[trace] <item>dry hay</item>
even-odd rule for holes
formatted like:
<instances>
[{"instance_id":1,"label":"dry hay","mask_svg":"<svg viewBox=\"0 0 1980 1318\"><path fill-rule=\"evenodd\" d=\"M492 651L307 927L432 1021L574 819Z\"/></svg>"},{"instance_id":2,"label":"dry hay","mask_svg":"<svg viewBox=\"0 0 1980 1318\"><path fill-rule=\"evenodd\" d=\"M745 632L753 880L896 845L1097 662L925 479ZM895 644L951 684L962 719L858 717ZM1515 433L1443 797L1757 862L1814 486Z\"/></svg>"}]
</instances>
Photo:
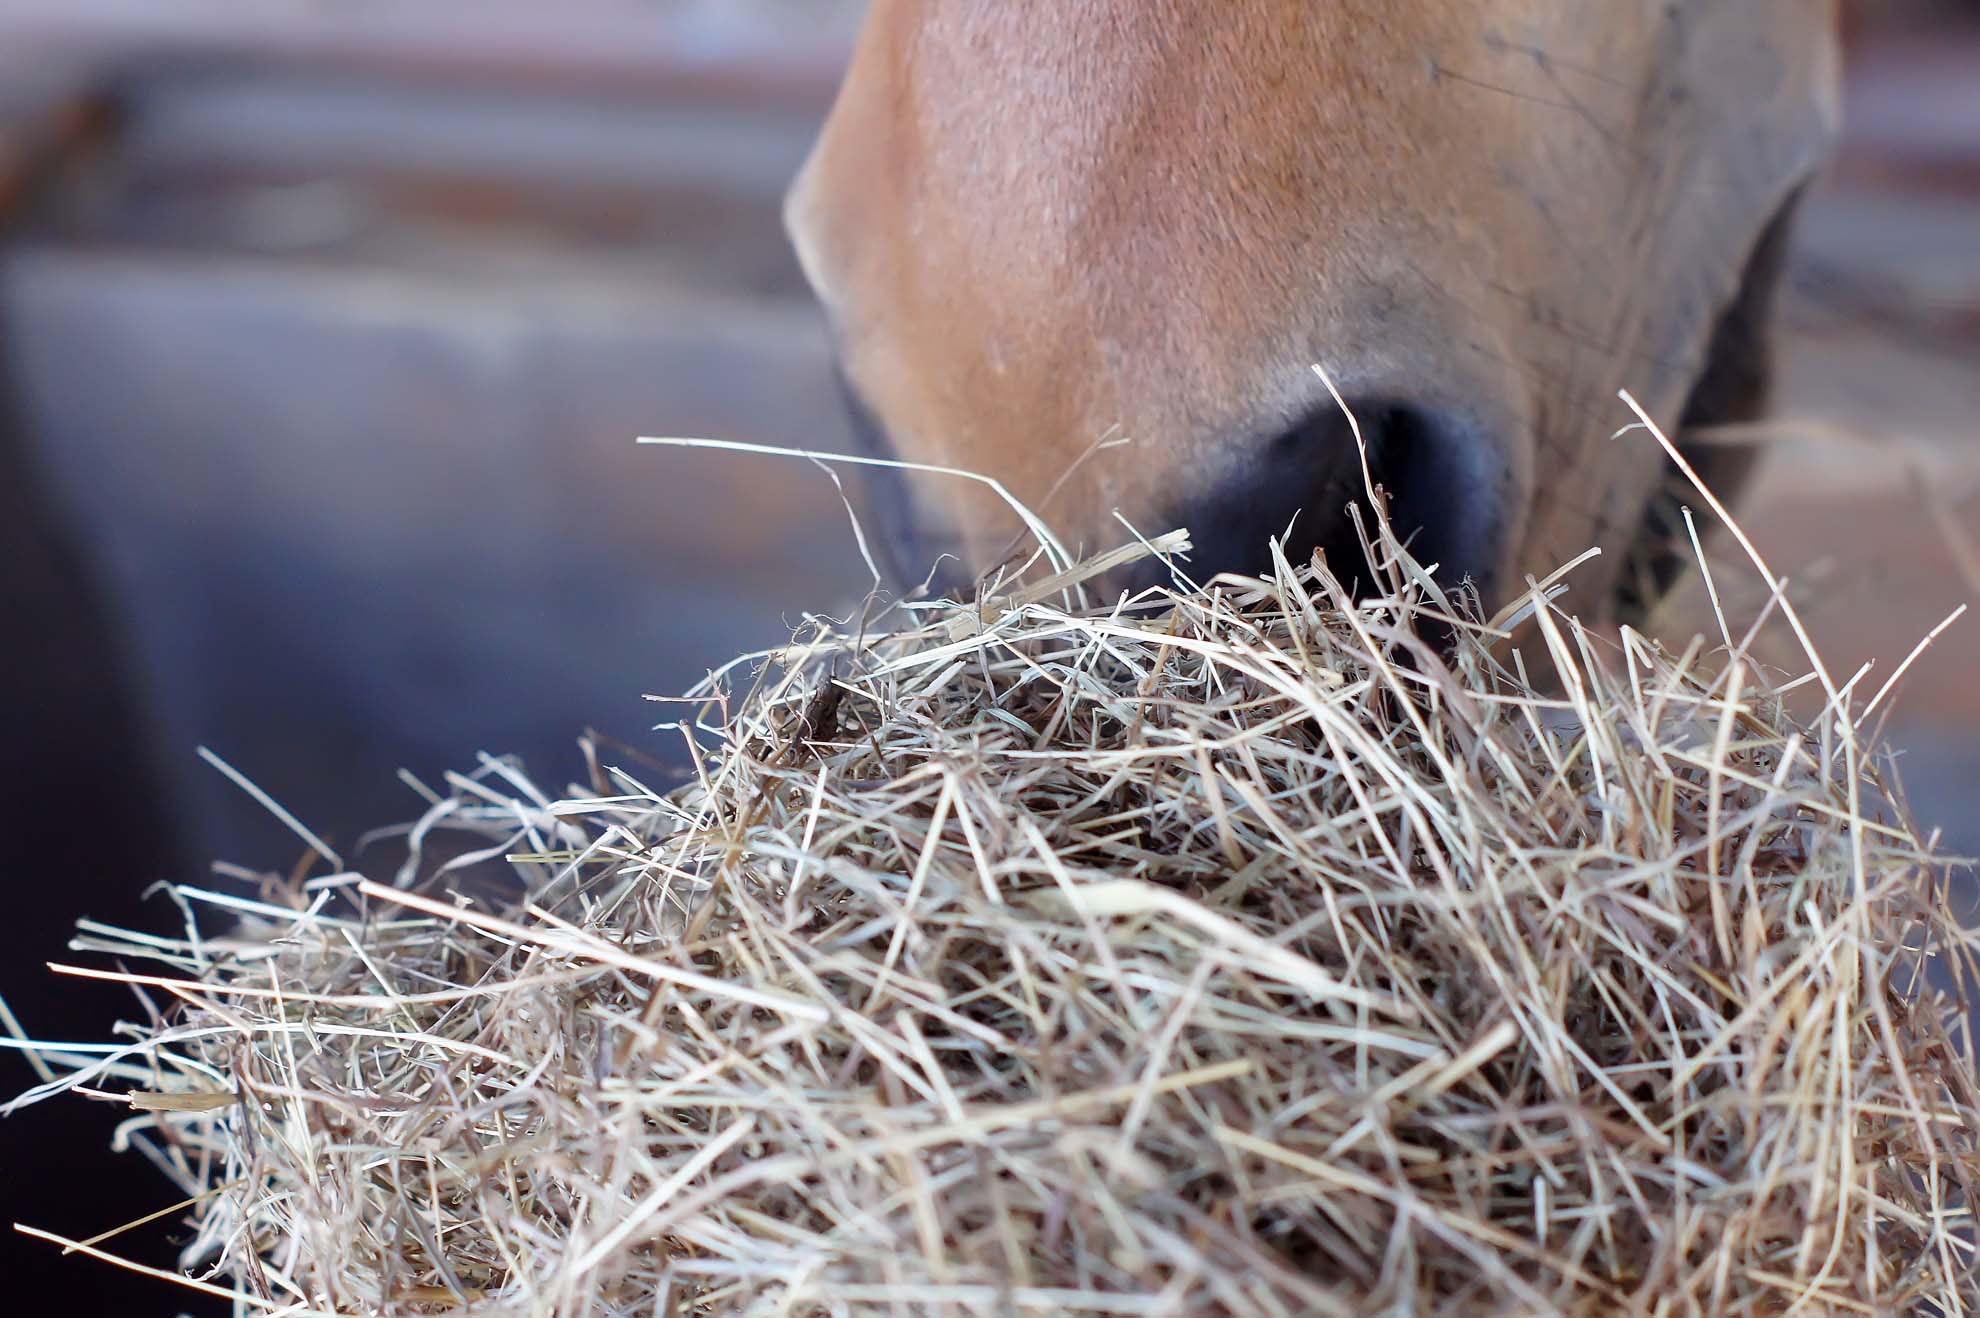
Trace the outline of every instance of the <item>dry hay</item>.
<instances>
[{"instance_id":1,"label":"dry hay","mask_svg":"<svg viewBox=\"0 0 1980 1318\"><path fill-rule=\"evenodd\" d=\"M139 984L173 1005L69 1083L127 1082L141 1111L128 1129L197 1198L187 1264L250 1310L290 1313L1084 1312L1160 1313L1960 1311L1980 1297L1969 1217L1977 1095L1963 1008L1971 950L1943 906L1944 867L1911 832L1857 725L1873 702L1845 692L1806 727L1783 710L1792 681L1744 662L1738 642L1671 653L1630 632L1616 645L1585 632L1537 586L1523 606L1565 694L1538 693L1502 635L1443 594L1388 540L1386 589L1358 600L1311 564L1124 607L1078 608L1063 579L918 611L886 631L816 621L792 648L714 678L681 728L698 768L676 791L608 767L587 790L553 800L502 761L457 779L409 835L416 857L393 886L342 875L270 887L259 904L180 887L186 936L160 940L91 929L85 945L164 968ZM1443 652L1418 639L1427 620L1450 632Z\"/></svg>"}]
</instances>

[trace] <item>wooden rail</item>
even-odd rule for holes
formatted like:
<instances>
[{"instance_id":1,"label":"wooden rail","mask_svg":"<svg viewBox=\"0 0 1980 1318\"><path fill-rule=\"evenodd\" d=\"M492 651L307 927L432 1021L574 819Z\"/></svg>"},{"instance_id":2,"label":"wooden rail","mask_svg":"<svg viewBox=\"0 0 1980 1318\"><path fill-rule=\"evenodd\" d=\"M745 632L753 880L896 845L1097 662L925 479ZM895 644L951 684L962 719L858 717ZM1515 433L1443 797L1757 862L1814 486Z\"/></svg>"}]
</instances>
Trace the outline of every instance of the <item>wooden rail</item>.
<instances>
[{"instance_id":1,"label":"wooden rail","mask_svg":"<svg viewBox=\"0 0 1980 1318\"><path fill-rule=\"evenodd\" d=\"M598 87L667 85L686 94L817 103L829 97L844 63L861 6L856 0L580 0L389 0L330 3L317 0L33 0L0 8L0 69L16 63L25 52L99 64L219 57L336 68Z\"/></svg>"}]
</instances>

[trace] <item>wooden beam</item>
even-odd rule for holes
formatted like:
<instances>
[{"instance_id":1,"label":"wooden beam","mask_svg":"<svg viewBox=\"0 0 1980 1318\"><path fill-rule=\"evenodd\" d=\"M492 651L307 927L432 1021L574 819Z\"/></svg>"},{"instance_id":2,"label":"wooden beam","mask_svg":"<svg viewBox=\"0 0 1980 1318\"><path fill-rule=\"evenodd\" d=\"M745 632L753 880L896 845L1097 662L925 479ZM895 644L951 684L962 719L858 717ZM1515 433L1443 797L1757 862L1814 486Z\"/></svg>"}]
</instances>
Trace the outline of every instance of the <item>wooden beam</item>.
<instances>
[{"instance_id":1,"label":"wooden beam","mask_svg":"<svg viewBox=\"0 0 1980 1318\"><path fill-rule=\"evenodd\" d=\"M432 0L326 4L310 0L30 0L0 7L0 51L53 51L98 62L149 62L164 58L236 58L324 67L598 86L673 87L687 93L815 102L829 98L845 61L861 7L859 0L808 0L796 5L761 0L557 0Z\"/></svg>"}]
</instances>

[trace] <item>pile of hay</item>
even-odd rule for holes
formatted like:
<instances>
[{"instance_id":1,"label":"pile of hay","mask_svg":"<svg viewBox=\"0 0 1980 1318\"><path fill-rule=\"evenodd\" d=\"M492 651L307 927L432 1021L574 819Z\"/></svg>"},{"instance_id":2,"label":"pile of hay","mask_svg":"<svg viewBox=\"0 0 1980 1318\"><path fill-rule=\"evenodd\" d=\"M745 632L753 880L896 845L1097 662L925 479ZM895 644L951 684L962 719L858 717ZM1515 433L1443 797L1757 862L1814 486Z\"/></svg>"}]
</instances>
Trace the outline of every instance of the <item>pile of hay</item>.
<instances>
[{"instance_id":1,"label":"pile of hay","mask_svg":"<svg viewBox=\"0 0 1980 1318\"><path fill-rule=\"evenodd\" d=\"M142 987L175 1004L80 1079L134 1081L132 1133L197 1197L187 1267L260 1310L318 1314L1007 1313L1715 1312L1961 1310L1980 1299L1970 1215L1980 1101L1962 1007L1971 951L1943 908L1943 866L1906 826L1841 700L1805 729L1783 712L1785 680L1699 645L1676 655L1625 632L1620 649L1583 631L1536 588L1524 609L1563 694L1540 695L1503 635L1439 592L1390 541L1387 590L1356 600L1313 564L1113 608L1077 607L1065 579L920 611L891 631L818 623L787 650L710 682L686 724L698 772L674 791L607 767L589 791L554 800L494 760L431 806L397 887L333 875L246 903L180 888L189 930L177 941L91 932L95 949L164 964Z\"/></svg>"}]
</instances>

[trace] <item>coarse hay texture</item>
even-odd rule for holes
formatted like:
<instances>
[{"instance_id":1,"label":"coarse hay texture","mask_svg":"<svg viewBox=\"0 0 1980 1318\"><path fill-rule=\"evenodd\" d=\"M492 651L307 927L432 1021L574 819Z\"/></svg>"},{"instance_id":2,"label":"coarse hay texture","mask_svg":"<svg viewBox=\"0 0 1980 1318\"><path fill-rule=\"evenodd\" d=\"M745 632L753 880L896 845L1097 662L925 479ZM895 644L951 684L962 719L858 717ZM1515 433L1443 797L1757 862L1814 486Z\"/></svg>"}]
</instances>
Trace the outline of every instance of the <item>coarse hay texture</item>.
<instances>
[{"instance_id":1,"label":"coarse hay texture","mask_svg":"<svg viewBox=\"0 0 1980 1318\"><path fill-rule=\"evenodd\" d=\"M272 880L254 902L181 886L187 932L169 940L88 928L83 945L160 968L131 978L159 1008L122 1046L57 1084L124 1085L140 1110L125 1131L196 1197L186 1266L251 1312L363 1314L958 1313L1066 1312L1198 1314L1962 1312L1980 1298L1973 1253L1976 1094L1965 1006L1972 947L1947 911L1946 866L1912 831L1850 691L1798 723L1785 693L1832 685L1760 669L1731 635L1678 652L1582 629L1540 582L1516 611L1482 622L1378 528L1382 587L1351 594L1314 563L1100 607L1076 597L1083 568L866 623L813 620L788 648L717 673L685 708L693 776L671 789L624 763L557 797L495 759L433 796L397 882Z\"/></svg>"}]
</instances>

